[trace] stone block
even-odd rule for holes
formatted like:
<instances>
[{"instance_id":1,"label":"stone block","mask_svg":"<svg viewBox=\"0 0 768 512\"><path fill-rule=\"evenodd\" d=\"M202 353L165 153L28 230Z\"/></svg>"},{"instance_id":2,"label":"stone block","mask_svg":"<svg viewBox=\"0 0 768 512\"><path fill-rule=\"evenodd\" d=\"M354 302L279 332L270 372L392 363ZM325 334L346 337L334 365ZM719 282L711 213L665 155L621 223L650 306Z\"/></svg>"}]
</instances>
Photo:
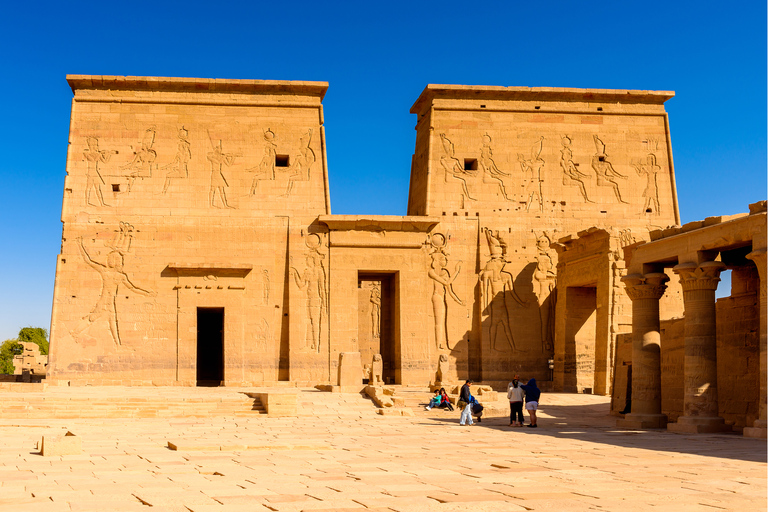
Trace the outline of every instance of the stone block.
<instances>
[{"instance_id":1,"label":"stone block","mask_svg":"<svg viewBox=\"0 0 768 512\"><path fill-rule=\"evenodd\" d=\"M339 355L338 378L338 385L343 388L352 388L357 387L359 392L362 387L362 364L360 352L341 352Z\"/></svg>"},{"instance_id":2,"label":"stone block","mask_svg":"<svg viewBox=\"0 0 768 512\"><path fill-rule=\"evenodd\" d=\"M40 452L42 456L51 456L80 455L82 452L82 439L68 430L67 433L61 436L54 436L52 437L42 436Z\"/></svg>"}]
</instances>

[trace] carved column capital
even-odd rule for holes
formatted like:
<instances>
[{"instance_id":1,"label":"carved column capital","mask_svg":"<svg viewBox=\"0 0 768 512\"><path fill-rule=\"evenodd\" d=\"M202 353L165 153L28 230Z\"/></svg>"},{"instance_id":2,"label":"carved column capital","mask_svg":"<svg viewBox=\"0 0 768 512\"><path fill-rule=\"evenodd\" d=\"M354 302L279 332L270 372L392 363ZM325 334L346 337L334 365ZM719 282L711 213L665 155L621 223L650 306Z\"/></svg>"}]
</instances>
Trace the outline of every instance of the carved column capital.
<instances>
[{"instance_id":1,"label":"carved column capital","mask_svg":"<svg viewBox=\"0 0 768 512\"><path fill-rule=\"evenodd\" d=\"M766 267L768 252L767 254L766 249L759 249L753 251L746 255L746 258L752 260L756 264L758 271L761 280L765 280L767 276L766 275Z\"/></svg>"},{"instance_id":2,"label":"carved column capital","mask_svg":"<svg viewBox=\"0 0 768 512\"><path fill-rule=\"evenodd\" d=\"M692 262L680 264L673 267L673 271L679 275L682 288L684 292L700 290L716 290L717 286L720 281L719 274L727 268L722 262L708 261L698 265Z\"/></svg>"},{"instance_id":3,"label":"carved column capital","mask_svg":"<svg viewBox=\"0 0 768 512\"><path fill-rule=\"evenodd\" d=\"M670 278L664 273L650 273L646 274L630 274L620 279L625 285L627 293L631 300L646 299L654 299L659 300L663 295L667 287L666 283Z\"/></svg>"}]
</instances>

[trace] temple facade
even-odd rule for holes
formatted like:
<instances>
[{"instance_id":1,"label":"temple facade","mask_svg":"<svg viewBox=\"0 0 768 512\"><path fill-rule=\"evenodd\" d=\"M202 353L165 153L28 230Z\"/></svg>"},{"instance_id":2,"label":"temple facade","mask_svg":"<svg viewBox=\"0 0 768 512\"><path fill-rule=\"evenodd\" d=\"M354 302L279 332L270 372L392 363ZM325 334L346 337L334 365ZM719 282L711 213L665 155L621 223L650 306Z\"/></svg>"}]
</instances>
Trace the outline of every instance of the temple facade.
<instances>
[{"instance_id":1,"label":"temple facade","mask_svg":"<svg viewBox=\"0 0 768 512\"><path fill-rule=\"evenodd\" d=\"M422 386L434 380L441 355L446 357L444 381L471 378L492 385L506 383L515 372L559 389L610 394L618 335L632 332L632 298L626 296L625 248L650 239L653 232L680 224L665 101L674 96L672 92L428 85L411 108L417 122L406 216L332 215L322 100L328 84L315 82L90 76L68 76L73 98L62 216L62 243L57 265L52 318L48 381L76 384L261 386L287 382L298 386L336 383L340 353L360 352L363 365L379 354L385 383ZM567 248L596 232L594 253L579 252L578 261L603 258L605 265L591 275L576 270ZM565 268L567 286L558 294L558 273ZM560 257L573 264L557 265Z\"/></svg>"}]
</instances>

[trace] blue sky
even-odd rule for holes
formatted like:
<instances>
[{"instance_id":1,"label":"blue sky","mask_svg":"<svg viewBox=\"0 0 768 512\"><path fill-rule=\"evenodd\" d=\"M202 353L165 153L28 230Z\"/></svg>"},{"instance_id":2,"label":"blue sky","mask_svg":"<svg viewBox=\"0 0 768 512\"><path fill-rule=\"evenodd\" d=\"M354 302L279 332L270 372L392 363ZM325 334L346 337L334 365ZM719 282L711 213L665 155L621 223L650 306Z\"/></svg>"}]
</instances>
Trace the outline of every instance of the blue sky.
<instances>
[{"instance_id":1,"label":"blue sky","mask_svg":"<svg viewBox=\"0 0 768 512\"><path fill-rule=\"evenodd\" d=\"M0 136L0 174L5 191L0 227L0 340L15 336L26 325L49 327L56 257L61 239L60 211L64 179L71 95L65 74L135 75L328 81L331 85L324 101L332 208L338 214L405 214L416 118L408 110L427 83L672 90L677 96L667 102L682 222L747 211L747 204L766 198L766 2L668 2L663 5L613 1L567 2L260 2L99 2L12 2L4 6L0 22L0 91L4 100Z\"/></svg>"}]
</instances>

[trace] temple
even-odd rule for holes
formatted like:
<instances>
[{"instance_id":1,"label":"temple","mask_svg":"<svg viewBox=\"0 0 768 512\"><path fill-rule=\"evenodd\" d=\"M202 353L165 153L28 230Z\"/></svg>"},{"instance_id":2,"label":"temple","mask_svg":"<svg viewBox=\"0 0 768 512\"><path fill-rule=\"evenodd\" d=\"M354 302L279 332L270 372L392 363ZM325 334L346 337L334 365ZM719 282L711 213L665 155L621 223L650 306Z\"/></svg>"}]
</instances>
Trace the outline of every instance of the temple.
<instances>
[{"instance_id":1,"label":"temple","mask_svg":"<svg viewBox=\"0 0 768 512\"><path fill-rule=\"evenodd\" d=\"M758 285L743 285L755 298L765 287L753 263L765 266L764 239L719 244L718 233L701 247L710 257L681 256L654 235L680 226L668 118L663 104L675 94L655 91L428 85L410 109L417 121L406 216L332 215L322 102L328 83L68 75L74 93L62 214L63 236L56 272L48 381L66 384L267 386L286 382L296 386L338 384L340 353L360 353L361 367L380 355L384 383L424 387L435 380L441 355L443 380L471 379L502 387L515 372L542 381L549 389L610 394L615 391L621 341L632 334L632 411L625 419L645 426L666 424L661 410L659 357L637 333L659 332L659 322L686 314L686 367L692 299L714 309L714 287L706 299L693 299L688 277L716 273L733 262ZM685 391L684 424L694 411L711 408L711 398L699 404L692 389ZM708 348L690 348L691 354L713 349L708 334L690 334ZM663 269L672 268L683 279L671 282ZM712 373L711 357L696 372Z\"/></svg>"}]
</instances>

